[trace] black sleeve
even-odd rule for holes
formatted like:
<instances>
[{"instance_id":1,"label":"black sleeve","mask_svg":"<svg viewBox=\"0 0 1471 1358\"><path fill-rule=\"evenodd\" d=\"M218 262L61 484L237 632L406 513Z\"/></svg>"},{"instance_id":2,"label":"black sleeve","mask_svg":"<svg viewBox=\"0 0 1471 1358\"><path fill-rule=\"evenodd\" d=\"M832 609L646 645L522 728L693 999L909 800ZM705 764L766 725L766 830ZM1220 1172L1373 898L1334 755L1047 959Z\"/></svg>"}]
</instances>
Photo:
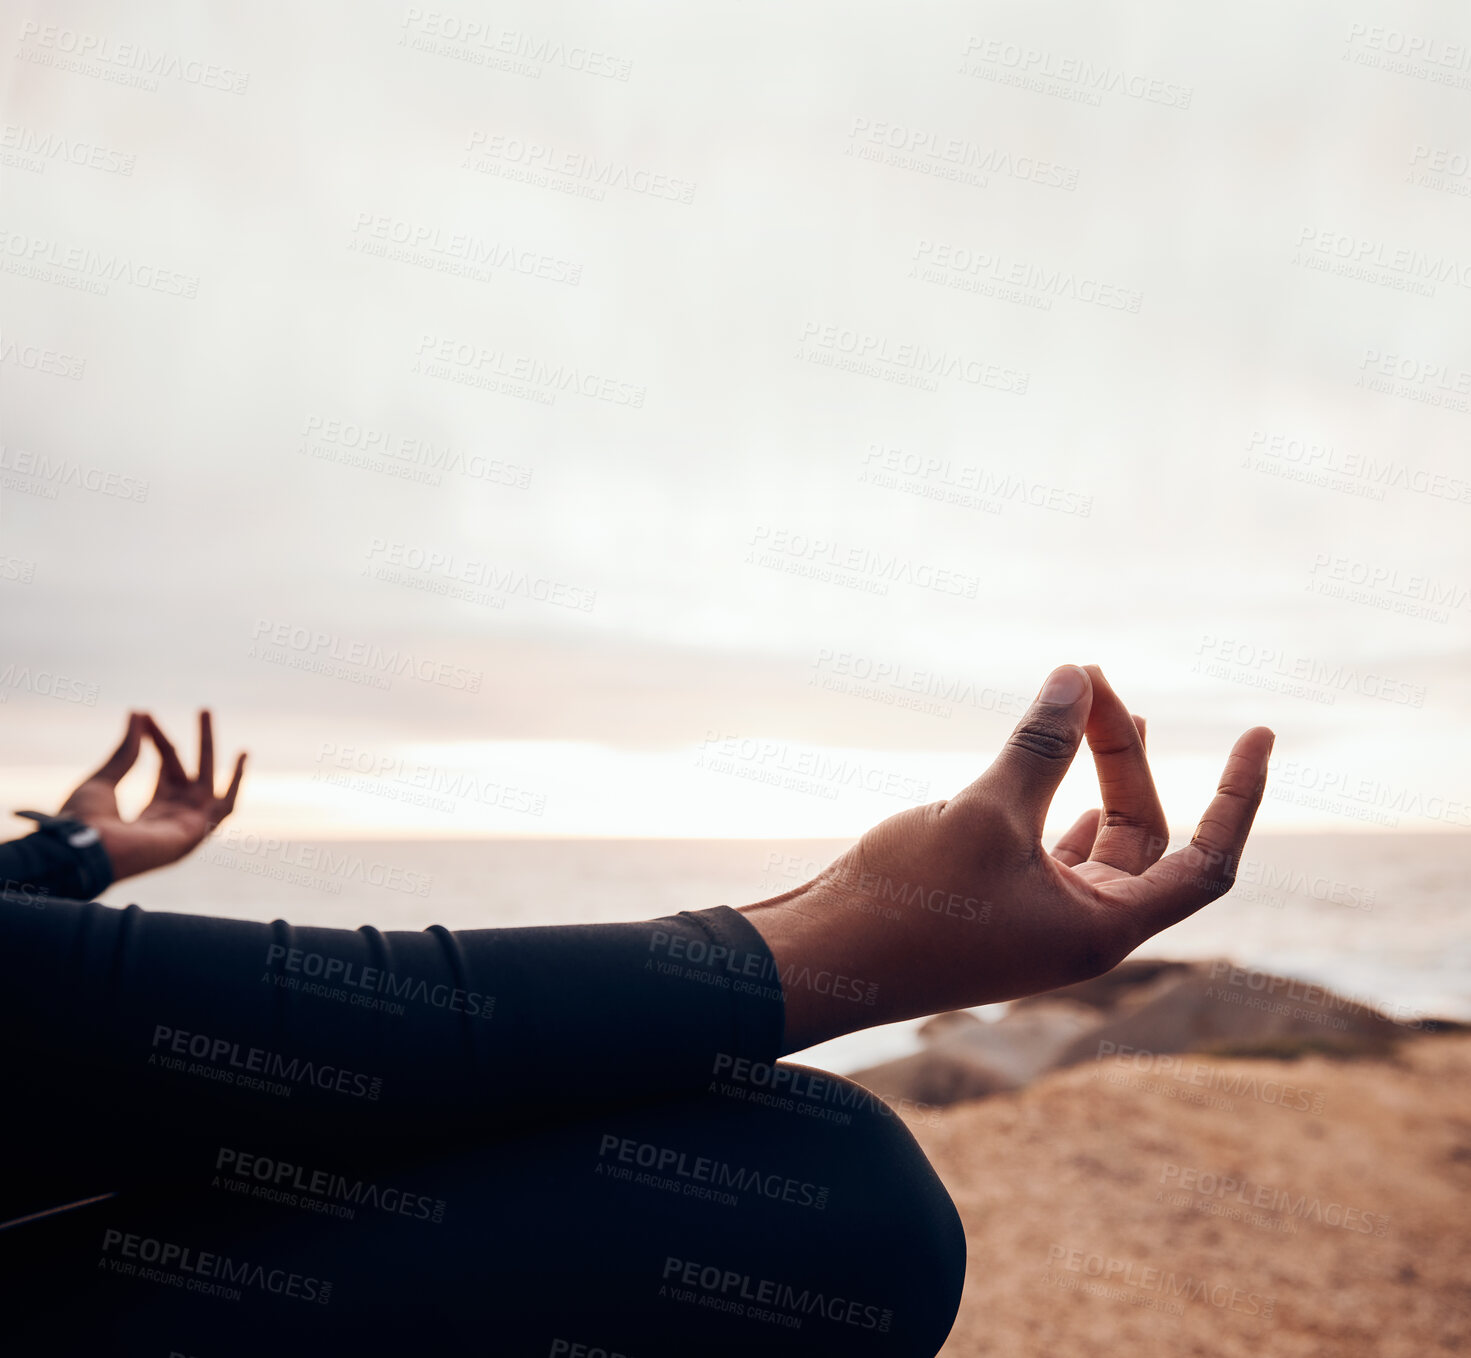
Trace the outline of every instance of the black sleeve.
<instances>
[{"instance_id":1,"label":"black sleeve","mask_svg":"<svg viewBox=\"0 0 1471 1358\"><path fill-rule=\"evenodd\" d=\"M68 836L38 831L26 837L0 845L0 891L26 896L55 896L91 901L114 881L110 860L95 830L78 827L78 833Z\"/></svg>"},{"instance_id":2,"label":"black sleeve","mask_svg":"<svg viewBox=\"0 0 1471 1358\"><path fill-rule=\"evenodd\" d=\"M735 1061L775 1062L781 1047L783 1012L779 977L763 938L741 914L724 906L645 922L458 931L389 932L297 927L13 896L0 900L0 1045L12 1087L108 1118L143 1118L153 1125L252 1127L290 1135L386 1138L506 1126L588 1105L706 1087Z\"/></svg>"}]
</instances>

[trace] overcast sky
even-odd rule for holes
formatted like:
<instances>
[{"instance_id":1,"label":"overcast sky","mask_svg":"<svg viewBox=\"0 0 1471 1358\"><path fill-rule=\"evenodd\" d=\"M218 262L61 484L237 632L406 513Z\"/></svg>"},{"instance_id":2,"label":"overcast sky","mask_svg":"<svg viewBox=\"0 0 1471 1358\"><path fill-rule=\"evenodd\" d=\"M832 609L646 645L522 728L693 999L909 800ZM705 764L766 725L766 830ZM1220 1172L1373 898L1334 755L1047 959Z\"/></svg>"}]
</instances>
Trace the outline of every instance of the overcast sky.
<instances>
[{"instance_id":1,"label":"overcast sky","mask_svg":"<svg viewBox=\"0 0 1471 1358\"><path fill-rule=\"evenodd\" d=\"M1234 735L1257 722L1279 731L1267 828L1465 829L1471 494L1471 26L1459 5L979 6L788 5L745 0L721 6L266 5L232 9L11 6L1 37L0 455L0 807L47 803L115 741L128 706L149 706L183 736L197 704L213 704L225 753L247 743L255 760L238 823L305 834L849 835L906 804L946 797L981 770L1053 664L1099 662L1143 714L1171 819L1193 826ZM1091 803L1082 773L1063 790L1058 820Z\"/></svg>"}]
</instances>

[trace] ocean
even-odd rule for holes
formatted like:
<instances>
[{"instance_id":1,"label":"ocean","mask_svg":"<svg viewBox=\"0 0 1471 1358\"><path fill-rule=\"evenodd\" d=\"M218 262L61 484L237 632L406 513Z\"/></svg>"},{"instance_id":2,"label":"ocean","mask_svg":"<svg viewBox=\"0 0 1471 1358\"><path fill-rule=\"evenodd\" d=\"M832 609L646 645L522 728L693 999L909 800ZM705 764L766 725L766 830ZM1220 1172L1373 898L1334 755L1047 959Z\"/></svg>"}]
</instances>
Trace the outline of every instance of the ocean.
<instances>
[{"instance_id":1,"label":"ocean","mask_svg":"<svg viewBox=\"0 0 1471 1358\"><path fill-rule=\"evenodd\" d=\"M101 897L106 902L227 917L346 928L419 929L435 923L457 929L642 919L722 904L737 906L782 893L807 880L848 846L844 840L534 839L423 840L295 840L236 832L226 826L187 860L162 871L116 885ZM1137 955L1187 959L1226 957L1244 966L1322 984L1402 1018L1444 1017L1471 1021L1471 913L1464 898L1471 869L1471 834L1260 835L1252 840L1232 893L1147 943ZM906 1053L917 1047L917 1021L865 1030L793 1057L843 1073ZM986 1006L981 1016L998 1014L1004 1006Z\"/></svg>"}]
</instances>

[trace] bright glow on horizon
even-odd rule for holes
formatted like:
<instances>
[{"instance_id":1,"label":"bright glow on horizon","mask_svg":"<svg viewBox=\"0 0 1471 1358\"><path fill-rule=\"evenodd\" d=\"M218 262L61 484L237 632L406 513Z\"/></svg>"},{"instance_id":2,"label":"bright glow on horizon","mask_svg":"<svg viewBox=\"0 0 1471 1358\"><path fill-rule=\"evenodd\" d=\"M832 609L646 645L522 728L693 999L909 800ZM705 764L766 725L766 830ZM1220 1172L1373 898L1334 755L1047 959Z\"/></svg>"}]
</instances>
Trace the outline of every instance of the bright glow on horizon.
<instances>
[{"instance_id":1,"label":"bright glow on horizon","mask_svg":"<svg viewBox=\"0 0 1471 1358\"><path fill-rule=\"evenodd\" d=\"M660 751L625 750L593 742L529 741L406 742L362 755L337 750L308 771L254 768L236 813L222 833L311 839L622 838L741 839L850 839L899 810L953 796L986 766L991 755L831 747L753 737ZM1324 799L1293 770L1280 766L1256 821L1256 833L1430 831L1464 828L1415 811L1437 808L1396 798L1401 789L1358 785ZM1156 783L1176 836L1189 836L1213 793L1224 757L1218 761L1199 756L1153 756ZM58 805L76 778L76 771L39 765L0 771L0 801L10 807ZM1096 779L1085 745L1054 801L1047 834L1054 839L1083 811L1098 804ZM119 791L124 814L135 814L152 784L153 763L144 759Z\"/></svg>"}]
</instances>

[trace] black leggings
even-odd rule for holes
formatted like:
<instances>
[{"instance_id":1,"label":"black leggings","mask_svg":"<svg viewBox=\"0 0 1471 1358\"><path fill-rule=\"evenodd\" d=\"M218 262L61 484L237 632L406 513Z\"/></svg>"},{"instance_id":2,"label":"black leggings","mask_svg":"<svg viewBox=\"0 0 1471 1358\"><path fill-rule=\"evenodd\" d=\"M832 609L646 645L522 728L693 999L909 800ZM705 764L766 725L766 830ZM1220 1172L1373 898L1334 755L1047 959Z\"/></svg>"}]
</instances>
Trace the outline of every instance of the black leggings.
<instances>
[{"instance_id":1,"label":"black leggings","mask_svg":"<svg viewBox=\"0 0 1471 1358\"><path fill-rule=\"evenodd\" d=\"M780 1004L760 979L765 945L739 914L721 909L626 925L412 934L295 929L53 901L0 906L0 1012L8 1071L0 1241L6 1332L24 1337L15 1353L191 1355L563 1355L567 1358L753 1353L931 1355L943 1344L959 1303L966 1257L962 1227L948 1196L900 1118L856 1084L775 1059ZM331 988L283 987L280 976L324 975L335 960ZM400 1015L358 1000L400 995Z\"/></svg>"}]
</instances>

